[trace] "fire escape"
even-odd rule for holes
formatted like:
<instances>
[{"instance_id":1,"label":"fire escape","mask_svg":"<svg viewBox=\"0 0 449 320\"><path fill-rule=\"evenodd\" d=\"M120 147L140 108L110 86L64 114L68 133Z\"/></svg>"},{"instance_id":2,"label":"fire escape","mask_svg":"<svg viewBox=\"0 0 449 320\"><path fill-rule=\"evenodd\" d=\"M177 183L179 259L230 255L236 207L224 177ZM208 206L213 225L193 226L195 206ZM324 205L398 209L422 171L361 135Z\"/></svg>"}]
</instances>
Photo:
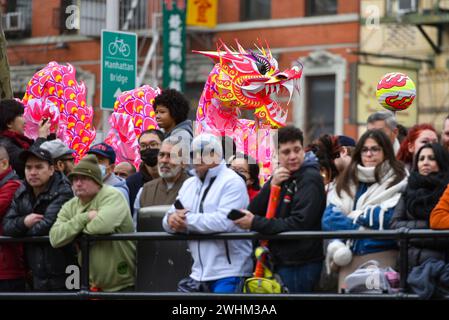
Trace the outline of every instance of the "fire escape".
<instances>
[{"instance_id":1,"label":"fire escape","mask_svg":"<svg viewBox=\"0 0 449 320\"><path fill-rule=\"evenodd\" d=\"M449 74L448 70L449 64L449 0L385 0L385 15L380 18L380 23L393 28L389 30L396 34L394 39L401 42L407 41L407 33L414 32L419 36L422 36L423 43L427 43L430 46L417 57L406 49L402 51L401 59L417 63L416 66L419 70L420 96L420 121L439 124L447 114L448 103L447 102L447 93L449 89Z\"/></svg>"},{"instance_id":2,"label":"fire escape","mask_svg":"<svg viewBox=\"0 0 449 320\"><path fill-rule=\"evenodd\" d=\"M380 21L381 23L388 24L397 24L414 25L430 45L436 55L442 54L443 35L449 24L449 0L386 0L387 14ZM436 29L437 33L437 37L436 41L429 36L424 27L431 27Z\"/></svg>"}]
</instances>

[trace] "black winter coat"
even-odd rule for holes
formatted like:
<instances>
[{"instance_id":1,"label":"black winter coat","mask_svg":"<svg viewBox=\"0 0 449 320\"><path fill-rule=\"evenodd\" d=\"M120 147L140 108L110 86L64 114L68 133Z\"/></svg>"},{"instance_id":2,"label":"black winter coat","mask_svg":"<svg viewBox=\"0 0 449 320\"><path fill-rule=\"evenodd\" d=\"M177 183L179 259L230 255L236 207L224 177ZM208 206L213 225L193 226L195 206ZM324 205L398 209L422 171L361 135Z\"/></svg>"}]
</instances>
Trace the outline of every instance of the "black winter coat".
<instances>
[{"instance_id":1,"label":"black winter coat","mask_svg":"<svg viewBox=\"0 0 449 320\"><path fill-rule=\"evenodd\" d=\"M25 164L19 157L20 153L24 150L15 140L4 136L0 136L0 143L5 145L9 156L11 166L16 172L21 179L25 178L24 170ZM47 141L46 139L42 138L38 138L33 144L33 140L30 139L30 147L39 147L43 143Z\"/></svg>"},{"instance_id":2,"label":"black winter coat","mask_svg":"<svg viewBox=\"0 0 449 320\"><path fill-rule=\"evenodd\" d=\"M390 228L393 229L405 228L410 229L430 229L429 220L430 214L435 205L437 204L449 181L448 177L444 174L440 173L427 176L423 176L414 170L409 177L407 188L403 193L396 207L390 223ZM414 267L420 265L426 260L430 258L435 258L441 260L447 260L449 257L449 240L442 239L420 238L415 239L410 239L408 251L408 262L409 272Z\"/></svg>"},{"instance_id":3,"label":"black winter coat","mask_svg":"<svg viewBox=\"0 0 449 320\"><path fill-rule=\"evenodd\" d=\"M62 173L55 171L46 190L35 197L31 188L28 184L22 185L17 191L10 208L3 220L3 225L4 235L13 237L34 236L44 236L49 235L49 231L56 220L59 211L64 203L72 198L73 194L70 183ZM67 265L76 265L76 253L73 243L58 249L52 248L50 244L44 243L28 243L24 245L26 261L33 274L33 286L35 290L61 290L65 289L65 280L67 276L65 272ZM34 225L29 230L24 223L25 217L31 213L36 213L44 215L44 219Z\"/></svg>"},{"instance_id":4,"label":"black winter coat","mask_svg":"<svg viewBox=\"0 0 449 320\"><path fill-rule=\"evenodd\" d=\"M295 231L317 231L321 230L321 220L326 204L326 198L322 176L320 175L319 166L316 161L305 161L299 170L292 174L292 178L281 185L281 189L280 202L276 212L275 219L266 219L265 217L270 195L271 180L267 182L259 193L250 204L248 210L255 214L255 216L250 230L265 234L274 234L282 232ZM303 239L299 240L269 240L269 246L275 266L288 266L299 265L319 261L323 259L323 245L321 239ZM285 201L288 187L293 193L291 202Z\"/></svg>"}]
</instances>

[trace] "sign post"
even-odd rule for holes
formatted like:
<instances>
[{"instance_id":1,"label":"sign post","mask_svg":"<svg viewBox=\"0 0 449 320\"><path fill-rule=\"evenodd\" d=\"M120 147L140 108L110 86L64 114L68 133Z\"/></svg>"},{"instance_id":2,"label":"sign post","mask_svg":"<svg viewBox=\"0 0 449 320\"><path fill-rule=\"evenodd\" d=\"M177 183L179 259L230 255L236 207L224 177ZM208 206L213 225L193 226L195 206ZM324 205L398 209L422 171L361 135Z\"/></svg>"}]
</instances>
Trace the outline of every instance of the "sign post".
<instances>
[{"instance_id":1,"label":"sign post","mask_svg":"<svg viewBox=\"0 0 449 320\"><path fill-rule=\"evenodd\" d=\"M186 14L185 1L164 0L163 5L163 48L164 52L163 59L163 88L172 88L182 92L184 91L185 73L185 56L186 46L185 42L186 22Z\"/></svg>"},{"instance_id":2,"label":"sign post","mask_svg":"<svg viewBox=\"0 0 449 320\"><path fill-rule=\"evenodd\" d=\"M137 69L137 35L134 33L115 31L102 30L101 43L101 109L113 110L115 101L117 97L121 92L134 89L136 85Z\"/></svg>"}]
</instances>

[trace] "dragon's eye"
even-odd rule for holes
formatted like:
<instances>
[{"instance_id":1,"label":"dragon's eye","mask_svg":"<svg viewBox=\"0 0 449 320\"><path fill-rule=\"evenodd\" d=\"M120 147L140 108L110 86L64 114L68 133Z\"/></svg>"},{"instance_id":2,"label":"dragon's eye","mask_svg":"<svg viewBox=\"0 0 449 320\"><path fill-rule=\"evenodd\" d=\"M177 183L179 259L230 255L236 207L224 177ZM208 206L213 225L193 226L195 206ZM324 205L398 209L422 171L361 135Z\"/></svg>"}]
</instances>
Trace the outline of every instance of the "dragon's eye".
<instances>
[{"instance_id":1,"label":"dragon's eye","mask_svg":"<svg viewBox=\"0 0 449 320\"><path fill-rule=\"evenodd\" d=\"M253 52L251 52L251 55L254 60L258 70L261 75L265 75L270 70L271 66L269 61L264 57L257 54Z\"/></svg>"},{"instance_id":2,"label":"dragon's eye","mask_svg":"<svg viewBox=\"0 0 449 320\"><path fill-rule=\"evenodd\" d=\"M259 72L261 75L265 75L268 71L268 70L267 66L263 63L256 62L257 67Z\"/></svg>"}]
</instances>

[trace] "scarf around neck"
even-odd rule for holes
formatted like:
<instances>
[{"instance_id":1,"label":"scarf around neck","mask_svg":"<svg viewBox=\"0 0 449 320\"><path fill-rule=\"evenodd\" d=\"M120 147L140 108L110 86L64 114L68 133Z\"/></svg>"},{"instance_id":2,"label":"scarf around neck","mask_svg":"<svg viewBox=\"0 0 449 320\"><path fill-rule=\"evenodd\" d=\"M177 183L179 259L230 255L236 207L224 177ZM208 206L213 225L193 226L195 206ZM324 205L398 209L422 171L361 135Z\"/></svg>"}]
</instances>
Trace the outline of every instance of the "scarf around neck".
<instances>
[{"instance_id":1,"label":"scarf around neck","mask_svg":"<svg viewBox=\"0 0 449 320\"><path fill-rule=\"evenodd\" d=\"M16 144L20 147L26 150L30 149L29 148L33 143L33 141L22 134L9 130L5 130L0 133L0 136L3 136L11 139Z\"/></svg>"},{"instance_id":2,"label":"scarf around neck","mask_svg":"<svg viewBox=\"0 0 449 320\"><path fill-rule=\"evenodd\" d=\"M340 197L337 193L336 189L332 190L330 196L330 203L339 208L345 214L355 222L360 215L369 215L372 222L375 207L380 206L380 229L382 229L384 213L389 209L395 206L407 184L407 177L394 185L389 186L395 178L395 174L389 163L385 161L381 166L379 173L380 181L376 183L375 174L375 167L365 167L358 164L356 173L357 177L360 182L368 184L367 190L359 197L354 205L354 196L351 196L343 190ZM350 185L351 194L355 195L357 190L355 185Z\"/></svg>"},{"instance_id":3,"label":"scarf around neck","mask_svg":"<svg viewBox=\"0 0 449 320\"><path fill-rule=\"evenodd\" d=\"M420 174L416 170L410 174L407 187L403 194L404 201L408 215L410 215L410 218L425 220L429 220L430 213L439 200L449 182L449 178L447 173L437 172L439 173L432 173L426 176Z\"/></svg>"}]
</instances>

